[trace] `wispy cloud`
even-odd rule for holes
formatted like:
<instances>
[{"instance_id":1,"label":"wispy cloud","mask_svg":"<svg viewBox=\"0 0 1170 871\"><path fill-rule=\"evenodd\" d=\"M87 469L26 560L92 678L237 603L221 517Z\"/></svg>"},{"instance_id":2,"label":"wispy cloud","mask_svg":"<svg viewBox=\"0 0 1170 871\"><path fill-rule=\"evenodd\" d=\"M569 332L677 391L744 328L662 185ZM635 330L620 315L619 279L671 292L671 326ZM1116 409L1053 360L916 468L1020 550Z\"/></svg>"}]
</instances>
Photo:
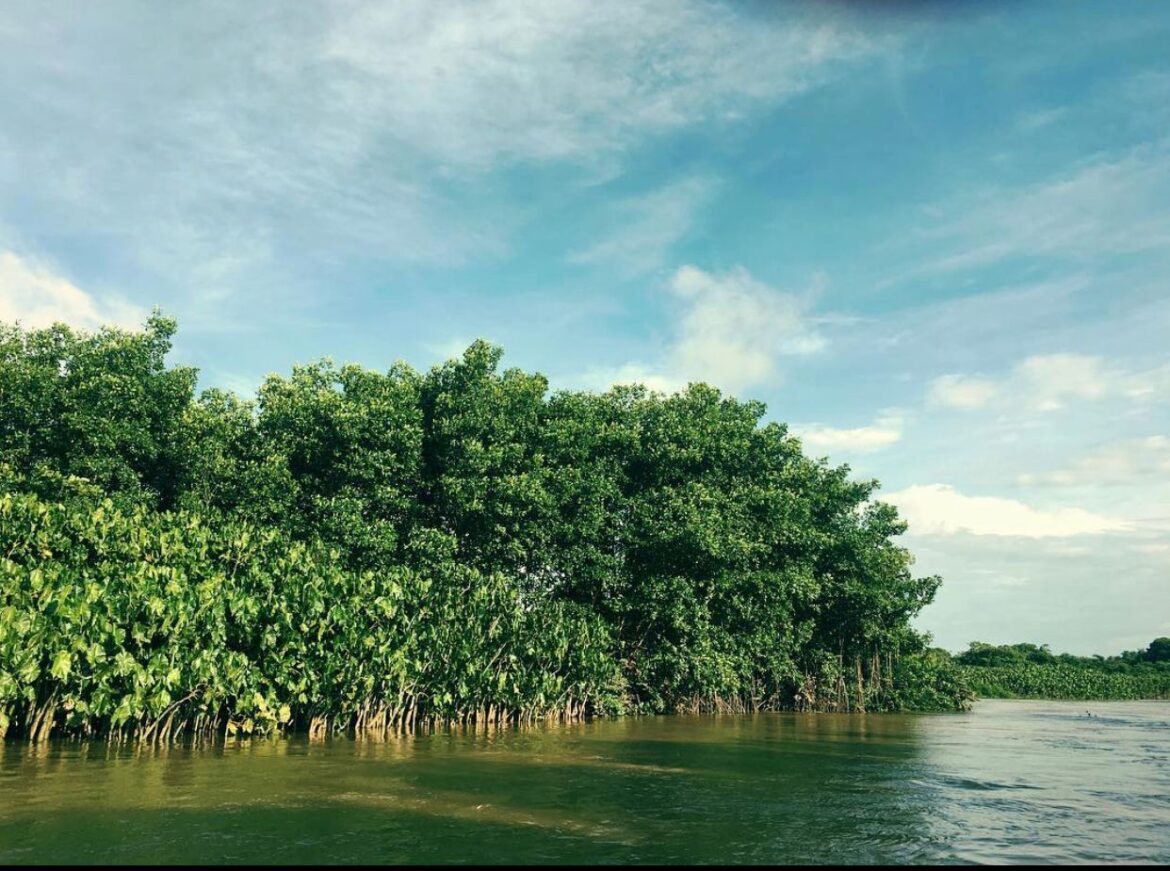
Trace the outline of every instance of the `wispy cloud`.
<instances>
[{"instance_id":1,"label":"wispy cloud","mask_svg":"<svg viewBox=\"0 0 1170 871\"><path fill-rule=\"evenodd\" d=\"M141 326L146 316L143 310L116 296L97 297L81 289L46 265L23 258L10 251L0 252L0 322L19 322L26 327L39 329L60 321L75 327L94 329L104 325L113 325L133 328Z\"/></svg>"},{"instance_id":2,"label":"wispy cloud","mask_svg":"<svg viewBox=\"0 0 1170 871\"><path fill-rule=\"evenodd\" d=\"M1066 119L1069 114L1069 108L1065 106L1057 106L1053 107L1036 109L1022 113L1017 122L1019 127L1024 130L1031 131L1042 129Z\"/></svg>"},{"instance_id":3,"label":"wispy cloud","mask_svg":"<svg viewBox=\"0 0 1170 871\"><path fill-rule=\"evenodd\" d=\"M997 187L974 191L931 206L932 226L919 230L915 241L943 253L930 255L913 268L880 283L880 287L919 277L966 271L1016 259L1057 258L1066 266L1087 263L1104 257L1159 250L1170 241L1170 139L1144 143L1119 154L1103 154L1048 179L1014 188Z\"/></svg>"},{"instance_id":4,"label":"wispy cloud","mask_svg":"<svg viewBox=\"0 0 1170 871\"><path fill-rule=\"evenodd\" d=\"M823 81L835 65L873 53L877 40L828 17L808 14L761 15L696 0L629 2L569 0L557 3L497 1L476 3L338 5L315 56L334 73L329 90L351 111L376 120L370 132L376 139L392 137L454 166L483 167L500 160L592 160L597 154L625 148L649 134L714 120L757 102L798 94Z\"/></svg>"},{"instance_id":5,"label":"wispy cloud","mask_svg":"<svg viewBox=\"0 0 1170 871\"><path fill-rule=\"evenodd\" d=\"M716 183L709 179L691 178L679 181L645 195L617 201L613 206L613 227L604 238L585 249L570 253L567 260L575 264L604 265L628 274L635 274L661 268L671 248L691 229L697 211L709 200Z\"/></svg>"},{"instance_id":6,"label":"wispy cloud","mask_svg":"<svg viewBox=\"0 0 1170 871\"><path fill-rule=\"evenodd\" d=\"M621 162L629 150L661 133L717 124L814 88L880 45L843 17L802 10L783 15L693 0L407 3L305 0L294 15L275 2L182 6L161 10L139 5L80 6L58 16L31 6L9 9L0 36L0 219L53 227L54 237L84 236L137 267L142 285L185 301L209 325L231 325L242 299L276 312L318 298L306 287L354 262L447 265L504 255L526 208L493 173L524 163L556 164L594 175L600 163ZM669 231L656 243L643 225L632 227L652 249L669 243ZM634 248L607 249L628 260ZM606 256L603 244L582 258Z\"/></svg>"}]
</instances>

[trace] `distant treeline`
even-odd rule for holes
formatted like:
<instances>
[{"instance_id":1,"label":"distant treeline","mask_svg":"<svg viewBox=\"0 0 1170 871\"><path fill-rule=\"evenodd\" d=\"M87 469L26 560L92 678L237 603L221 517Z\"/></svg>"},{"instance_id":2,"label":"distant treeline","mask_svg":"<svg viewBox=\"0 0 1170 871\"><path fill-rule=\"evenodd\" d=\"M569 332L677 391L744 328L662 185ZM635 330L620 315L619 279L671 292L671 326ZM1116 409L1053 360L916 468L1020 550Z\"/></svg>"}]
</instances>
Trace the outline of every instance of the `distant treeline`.
<instances>
[{"instance_id":1,"label":"distant treeline","mask_svg":"<svg viewBox=\"0 0 1170 871\"><path fill-rule=\"evenodd\" d=\"M1162 637L1153 640L1145 650L1124 652L1117 656L1082 657L1069 654L1052 654L1048 647L1025 643L999 646L977 642L972 643L968 650L952 658L965 683L979 696L990 698L1036 698L1081 700L1170 699L1170 638Z\"/></svg>"},{"instance_id":2,"label":"distant treeline","mask_svg":"<svg viewBox=\"0 0 1170 871\"><path fill-rule=\"evenodd\" d=\"M764 405L732 399L701 383L668 397L629 385L602 393L550 391L543 376L500 367L501 350L483 342L423 374L401 363L384 372L321 361L266 379L253 401L216 389L195 396L196 370L165 364L176 323L156 313L142 331L0 328L0 734L40 738L56 733L166 740L181 735L400 730L441 723L487 724L620 713L801 708L828 710L955 709L969 697L947 659L931 651L909 622L934 596L940 579L913 577L910 554L894 542L904 528L893 507L872 500L877 484L808 457L780 423L762 423Z\"/></svg>"}]
</instances>

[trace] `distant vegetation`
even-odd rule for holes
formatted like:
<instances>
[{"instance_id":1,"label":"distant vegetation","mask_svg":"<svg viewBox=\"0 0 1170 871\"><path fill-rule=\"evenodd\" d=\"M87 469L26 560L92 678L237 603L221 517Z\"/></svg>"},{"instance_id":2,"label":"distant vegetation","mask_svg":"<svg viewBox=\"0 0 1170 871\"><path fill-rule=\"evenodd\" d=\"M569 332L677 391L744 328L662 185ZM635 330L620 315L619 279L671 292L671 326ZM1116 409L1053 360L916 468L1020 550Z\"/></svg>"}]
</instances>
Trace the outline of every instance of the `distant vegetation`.
<instances>
[{"instance_id":1,"label":"distant vegetation","mask_svg":"<svg viewBox=\"0 0 1170 871\"><path fill-rule=\"evenodd\" d=\"M1152 641L1145 651L1128 651L1113 657L1080 657L1069 654L1052 654L1047 647L1024 643L998 646L974 642L967 651L953 658L965 683L979 696L990 698L1035 698L1081 700L1170 699L1170 638L1162 637Z\"/></svg>"},{"instance_id":2,"label":"distant vegetation","mask_svg":"<svg viewBox=\"0 0 1170 871\"><path fill-rule=\"evenodd\" d=\"M0 328L0 733L39 739L55 733L165 740L174 736L405 729L440 723L487 724L620 713L801 708L824 710L956 709L968 698L953 666L910 627L911 618L933 599L940 579L913 577L910 554L894 542L904 528L893 507L871 500L877 482L851 480L848 469L808 458L780 423L762 424L763 404L733 400L702 384L667 397L630 385L604 393L550 392L543 376L499 367L501 350L482 342L424 374L399 364L384 372L320 361L265 380L253 401L214 389L195 396L196 371L165 364L176 324L156 314L141 331Z\"/></svg>"}]
</instances>

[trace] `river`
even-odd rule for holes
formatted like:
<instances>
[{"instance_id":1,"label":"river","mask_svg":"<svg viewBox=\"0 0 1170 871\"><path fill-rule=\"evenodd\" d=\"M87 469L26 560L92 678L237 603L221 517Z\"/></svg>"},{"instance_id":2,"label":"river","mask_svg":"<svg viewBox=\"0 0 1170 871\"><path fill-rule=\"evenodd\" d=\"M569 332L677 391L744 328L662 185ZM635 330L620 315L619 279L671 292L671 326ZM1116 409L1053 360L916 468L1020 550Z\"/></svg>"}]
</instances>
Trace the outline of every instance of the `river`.
<instances>
[{"instance_id":1,"label":"river","mask_svg":"<svg viewBox=\"0 0 1170 871\"><path fill-rule=\"evenodd\" d=\"M986 700L968 714L916 715L765 714L749 716L631 718L563 727L425 735L382 742L293 739L149 751L62 742L39 747L8 741L0 758L0 863L339 863L576 863L1170 862L1170 702L1072 703Z\"/></svg>"}]
</instances>

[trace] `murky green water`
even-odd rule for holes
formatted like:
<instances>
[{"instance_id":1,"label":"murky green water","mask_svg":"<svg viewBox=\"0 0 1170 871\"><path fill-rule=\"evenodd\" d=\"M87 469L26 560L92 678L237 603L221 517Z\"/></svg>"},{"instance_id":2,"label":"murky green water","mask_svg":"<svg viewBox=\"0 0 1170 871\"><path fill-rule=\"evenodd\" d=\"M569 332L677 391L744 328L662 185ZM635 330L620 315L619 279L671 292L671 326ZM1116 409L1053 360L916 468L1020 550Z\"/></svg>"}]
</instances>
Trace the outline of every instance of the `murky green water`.
<instances>
[{"instance_id":1,"label":"murky green water","mask_svg":"<svg viewBox=\"0 0 1170 871\"><path fill-rule=\"evenodd\" d=\"M64 743L40 750L9 742L0 765L0 862L160 862L398 862L867 862L1170 861L1170 703L1055 703L987 701L970 714L925 716L767 715L739 718L651 718L487 735L432 735L384 743L279 741L206 749L143 753Z\"/></svg>"}]
</instances>

